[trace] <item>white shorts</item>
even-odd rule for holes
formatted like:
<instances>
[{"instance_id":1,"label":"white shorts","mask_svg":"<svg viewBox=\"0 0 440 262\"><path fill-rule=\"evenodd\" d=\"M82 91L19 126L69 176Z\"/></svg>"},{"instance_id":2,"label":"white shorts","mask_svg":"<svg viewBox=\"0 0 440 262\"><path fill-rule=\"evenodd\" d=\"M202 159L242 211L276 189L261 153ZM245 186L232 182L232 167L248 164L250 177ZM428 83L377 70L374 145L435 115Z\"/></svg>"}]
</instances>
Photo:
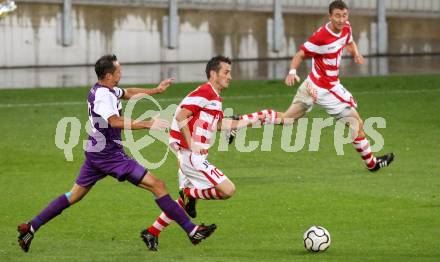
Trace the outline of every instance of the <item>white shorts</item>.
<instances>
[{"instance_id":1,"label":"white shorts","mask_svg":"<svg viewBox=\"0 0 440 262\"><path fill-rule=\"evenodd\" d=\"M205 189L214 187L228 179L226 175L220 170L216 167L207 161L207 154L203 155L194 153L188 150L184 149L179 150L175 151L178 158L179 166L179 188L183 188L187 187L190 188Z\"/></svg>"},{"instance_id":2,"label":"white shorts","mask_svg":"<svg viewBox=\"0 0 440 262\"><path fill-rule=\"evenodd\" d=\"M308 77L299 87L295 96L292 103L301 103L304 105L306 112L311 111L314 102L324 108L328 114L333 115L338 115L348 108L357 108L357 104L353 97L351 93L347 90L340 84L337 85L328 90L324 88L319 87L312 82Z\"/></svg>"}]
</instances>

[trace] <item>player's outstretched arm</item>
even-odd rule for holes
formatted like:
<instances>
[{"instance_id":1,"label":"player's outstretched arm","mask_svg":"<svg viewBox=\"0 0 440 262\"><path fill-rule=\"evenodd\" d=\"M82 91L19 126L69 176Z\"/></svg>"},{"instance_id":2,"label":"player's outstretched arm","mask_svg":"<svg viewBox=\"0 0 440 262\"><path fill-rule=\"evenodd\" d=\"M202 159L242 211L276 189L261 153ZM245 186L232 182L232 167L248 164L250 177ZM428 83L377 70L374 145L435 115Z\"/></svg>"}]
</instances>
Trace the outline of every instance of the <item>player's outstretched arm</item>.
<instances>
[{"instance_id":1,"label":"player's outstretched arm","mask_svg":"<svg viewBox=\"0 0 440 262\"><path fill-rule=\"evenodd\" d=\"M158 86L155 88L150 89L144 88L134 88L136 87L128 88L124 89L125 93L124 94L123 99L127 99L127 100L133 97L133 96L145 94L148 95L153 95L165 92L174 80L174 78L169 78L160 82Z\"/></svg>"},{"instance_id":2,"label":"player's outstretched arm","mask_svg":"<svg viewBox=\"0 0 440 262\"><path fill-rule=\"evenodd\" d=\"M304 59L305 57L305 52L301 49L293 56L288 74L285 79L285 84L289 86L293 86L295 83L300 81L300 79L298 75L297 74L297 70Z\"/></svg>"},{"instance_id":3,"label":"player's outstretched arm","mask_svg":"<svg viewBox=\"0 0 440 262\"><path fill-rule=\"evenodd\" d=\"M254 120L237 120L223 118L221 122L220 121L217 127L217 130L235 130L251 126L257 123L259 124L263 124L265 117L266 116L263 115L259 116Z\"/></svg>"},{"instance_id":4,"label":"player's outstretched arm","mask_svg":"<svg viewBox=\"0 0 440 262\"><path fill-rule=\"evenodd\" d=\"M137 121L129 119L115 115L113 115L108 118L108 123L111 127L115 128L124 129L138 130L139 129L146 129L161 130L165 129L169 127L169 122L165 120L161 119L154 118L150 120L143 120Z\"/></svg>"}]
</instances>

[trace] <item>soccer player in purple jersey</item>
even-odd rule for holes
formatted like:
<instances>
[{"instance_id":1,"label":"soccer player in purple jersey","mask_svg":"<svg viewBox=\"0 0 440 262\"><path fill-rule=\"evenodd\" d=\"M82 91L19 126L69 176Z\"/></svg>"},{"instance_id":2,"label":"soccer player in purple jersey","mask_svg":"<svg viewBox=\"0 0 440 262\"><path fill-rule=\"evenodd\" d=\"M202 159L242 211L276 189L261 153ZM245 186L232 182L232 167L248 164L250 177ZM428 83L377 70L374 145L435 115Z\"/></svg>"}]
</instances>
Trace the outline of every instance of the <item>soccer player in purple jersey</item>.
<instances>
[{"instance_id":1,"label":"soccer player in purple jersey","mask_svg":"<svg viewBox=\"0 0 440 262\"><path fill-rule=\"evenodd\" d=\"M150 171L142 166L133 159L126 155L120 143L122 129L163 129L169 126L167 121L159 119L139 121L135 121L121 117L121 104L120 99L129 99L138 94L146 94L151 95L164 92L174 79L167 79L163 81L154 89L130 88L124 89L117 87L121 77L121 67L115 55L105 55L98 60L95 65L95 70L99 81L91 88L88 97L88 112L92 127L92 133L89 137L84 162L75 183L70 191L57 197L43 210L29 222L18 225L18 242L23 251L28 252L31 242L39 228L60 214L65 209L80 201L90 190L97 181L109 175L120 181L127 180L137 186L148 190L154 194L158 206L185 230L191 242L195 245L212 234L216 228L215 224L207 226L193 224L182 208L169 195L164 183L153 175Z\"/></svg>"}]
</instances>

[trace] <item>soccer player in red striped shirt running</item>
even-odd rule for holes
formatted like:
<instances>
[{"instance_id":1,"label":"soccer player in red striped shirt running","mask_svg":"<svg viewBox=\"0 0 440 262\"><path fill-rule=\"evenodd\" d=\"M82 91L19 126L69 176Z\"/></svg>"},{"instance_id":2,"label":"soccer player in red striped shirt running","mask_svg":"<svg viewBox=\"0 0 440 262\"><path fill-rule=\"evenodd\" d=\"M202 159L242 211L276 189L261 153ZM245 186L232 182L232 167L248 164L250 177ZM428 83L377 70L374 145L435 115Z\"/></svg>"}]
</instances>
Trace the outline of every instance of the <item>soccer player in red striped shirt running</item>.
<instances>
[{"instance_id":1,"label":"soccer player in red striped shirt running","mask_svg":"<svg viewBox=\"0 0 440 262\"><path fill-rule=\"evenodd\" d=\"M221 92L228 87L231 80L231 59L221 56L215 56L207 63L206 74L209 81L202 85L185 97L176 110L171 127L169 143L172 150L177 155L179 167L178 174L179 178L180 196L177 202L184 207L189 216L196 217L195 205L196 199L214 200L227 199L233 196L235 192L235 185L223 172L207 160L208 150L217 130L234 130L254 124L264 122L263 115L252 120L253 121L225 119L223 114ZM166 213L162 212L151 227L141 232L141 237L151 251L157 251L158 237L161 231L173 221Z\"/></svg>"},{"instance_id":2,"label":"soccer player in red striped shirt running","mask_svg":"<svg viewBox=\"0 0 440 262\"><path fill-rule=\"evenodd\" d=\"M262 113L267 114L274 124L291 123L305 115L305 113L311 111L313 104L316 103L325 109L327 113L339 119L344 118L354 120L350 126L353 131L355 136L352 143L357 152L359 153L368 170L373 172L389 165L394 159L394 154L390 153L376 158L371 151L370 144L365 135L363 128L363 122L357 110L357 104L351 93L343 87L339 80L339 69L344 47L353 57L355 62L359 64L364 64L364 57L359 53L357 46L353 40L351 27L348 21L348 6L342 1L338 0L332 2L329 6L329 22L320 28L301 46L299 50L292 59L290 70L285 80L286 85L291 86L300 81L297 70L302 61L306 58L312 58L312 70L308 76L299 87L290 107L284 113L268 110L248 115L240 116L240 119L252 119Z\"/></svg>"}]
</instances>

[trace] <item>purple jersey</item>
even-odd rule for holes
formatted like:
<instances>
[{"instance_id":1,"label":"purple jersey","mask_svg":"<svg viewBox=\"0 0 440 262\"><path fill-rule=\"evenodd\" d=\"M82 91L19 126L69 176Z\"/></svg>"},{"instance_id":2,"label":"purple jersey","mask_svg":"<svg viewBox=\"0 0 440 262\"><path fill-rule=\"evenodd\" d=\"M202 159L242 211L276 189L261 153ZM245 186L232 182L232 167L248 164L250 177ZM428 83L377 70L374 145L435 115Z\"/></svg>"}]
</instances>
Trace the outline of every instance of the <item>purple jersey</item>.
<instances>
[{"instance_id":1,"label":"purple jersey","mask_svg":"<svg viewBox=\"0 0 440 262\"><path fill-rule=\"evenodd\" d=\"M122 106L120 100L124 94L124 90L117 87L109 88L96 83L90 90L88 96L88 110L89 120L92 127L88 139L86 152L88 156L95 155L105 155L123 151L123 147L120 143L121 139L121 129L111 127L108 123L108 118L113 115L121 116L121 112Z\"/></svg>"},{"instance_id":2,"label":"purple jersey","mask_svg":"<svg viewBox=\"0 0 440 262\"><path fill-rule=\"evenodd\" d=\"M112 128L108 123L108 118L113 115L121 116L121 112L122 106L120 100L124 95L124 90L117 87L109 88L96 83L90 90L88 97L88 113L91 124L91 129L87 143L86 153L86 157L76 181L78 185L85 187L91 186L101 179L109 175L114 177L121 181L127 180L136 185L138 185L148 170L124 153L121 143L121 129L117 128Z\"/></svg>"}]
</instances>

